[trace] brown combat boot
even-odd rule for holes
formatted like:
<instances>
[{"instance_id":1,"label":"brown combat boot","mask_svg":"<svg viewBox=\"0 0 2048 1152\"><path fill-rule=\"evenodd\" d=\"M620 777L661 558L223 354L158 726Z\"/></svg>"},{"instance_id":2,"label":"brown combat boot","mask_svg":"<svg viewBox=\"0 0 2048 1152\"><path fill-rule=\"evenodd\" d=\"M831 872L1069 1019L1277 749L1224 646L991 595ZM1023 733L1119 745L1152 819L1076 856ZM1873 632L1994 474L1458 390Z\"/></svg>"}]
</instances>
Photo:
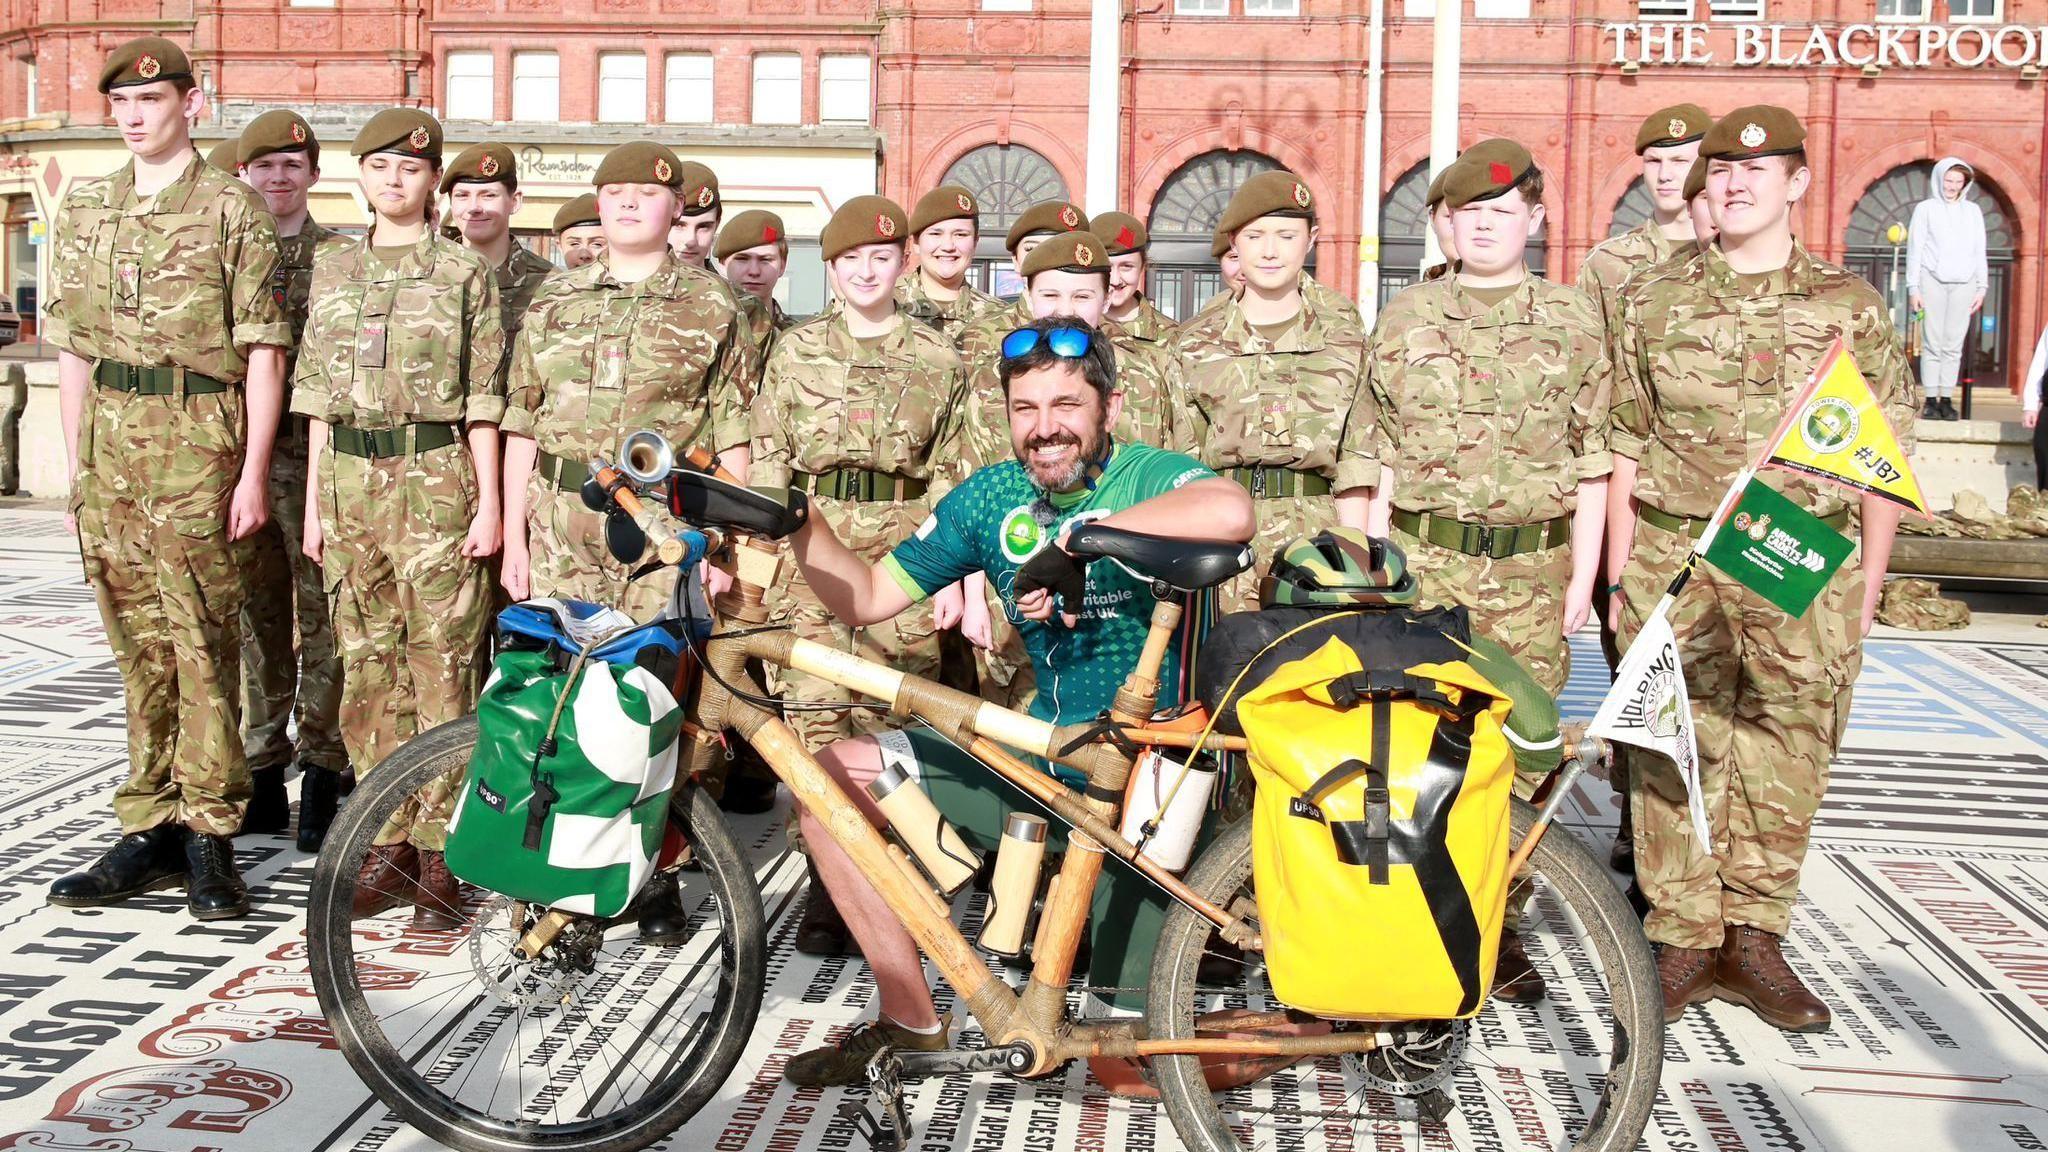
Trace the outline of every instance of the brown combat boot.
<instances>
[{"instance_id":1,"label":"brown combat boot","mask_svg":"<svg viewBox=\"0 0 2048 1152\"><path fill-rule=\"evenodd\" d=\"M1503 928L1500 940L1492 993L1494 998L1510 1003L1529 1004L1541 1002L1547 994L1547 984L1541 972L1535 969L1528 956L1519 931Z\"/></svg>"},{"instance_id":2,"label":"brown combat boot","mask_svg":"<svg viewBox=\"0 0 2048 1152\"><path fill-rule=\"evenodd\" d=\"M1677 1022L1689 1005L1712 1000L1715 987L1716 952L1712 949L1695 949L1666 944L1657 944L1657 970L1667 1023Z\"/></svg>"},{"instance_id":3,"label":"brown combat boot","mask_svg":"<svg viewBox=\"0 0 2048 1152\"><path fill-rule=\"evenodd\" d=\"M1768 1024L1789 1032L1820 1032L1829 1029L1832 1015L1827 1005L1803 984L1782 954L1780 937L1750 925L1730 925L1715 961L1716 994L1722 999L1749 1008Z\"/></svg>"},{"instance_id":4,"label":"brown combat boot","mask_svg":"<svg viewBox=\"0 0 2048 1152\"><path fill-rule=\"evenodd\" d=\"M359 867L352 903L352 918L359 919L376 916L392 908L411 902L417 889L418 856L411 844L402 842L397 844L373 846Z\"/></svg>"},{"instance_id":5,"label":"brown combat boot","mask_svg":"<svg viewBox=\"0 0 2048 1152\"><path fill-rule=\"evenodd\" d=\"M459 928L465 921L460 882L447 870L444 852L422 849L417 852L419 863L418 890L414 899L415 910L411 925L414 930L443 931Z\"/></svg>"}]
</instances>

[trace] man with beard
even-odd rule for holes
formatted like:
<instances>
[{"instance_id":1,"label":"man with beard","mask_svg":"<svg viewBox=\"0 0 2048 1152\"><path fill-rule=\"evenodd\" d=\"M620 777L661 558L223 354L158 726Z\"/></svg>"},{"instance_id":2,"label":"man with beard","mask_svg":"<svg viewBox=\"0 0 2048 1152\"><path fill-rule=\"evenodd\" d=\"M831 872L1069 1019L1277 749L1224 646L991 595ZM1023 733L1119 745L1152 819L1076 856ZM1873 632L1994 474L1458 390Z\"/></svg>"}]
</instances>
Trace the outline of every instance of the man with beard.
<instances>
[{"instance_id":1,"label":"man with beard","mask_svg":"<svg viewBox=\"0 0 2048 1152\"><path fill-rule=\"evenodd\" d=\"M252 537L248 569L249 591L242 614L244 743L254 789L241 832L270 835L286 830L290 815L284 776L296 753L286 727L296 707L301 802L297 842L301 851L318 852L342 794L347 761L339 726L341 672L320 567L300 550L306 489L307 420L287 414L277 434L270 470L271 519ZM278 229L281 257L272 281L273 294L284 303L291 325L285 380L295 371L297 346L305 328L314 264L349 248L347 238L312 221L307 210L308 191L319 178L319 142L307 122L296 111L268 111L251 122L237 143L236 165L265 201Z\"/></svg>"},{"instance_id":2,"label":"man with beard","mask_svg":"<svg viewBox=\"0 0 2048 1152\"><path fill-rule=\"evenodd\" d=\"M1253 536L1252 502L1243 490L1187 456L1154 447L1116 442L1110 433L1121 405L1114 353L1099 331L1070 318L1039 319L1007 336L1000 370L1014 458L981 469L946 496L920 528L876 564L840 543L829 515L814 513L791 540L792 554L831 612L850 628L887 620L973 573L983 574L1026 622L1021 626L1040 679L1062 687L1035 700L1030 714L1055 725L1091 719L1107 709L1145 644L1152 600L1146 582L1112 563L1082 567L1063 551L1069 527L1084 520L1131 531L1182 539L1242 543ZM935 1011L915 943L880 896L807 811L799 817L815 860L876 975L880 1015L837 1043L792 1058L784 1074L799 1085L857 1084L877 1048L943 1050L951 1017ZM873 824L883 824L864 787L888 764L909 764L930 796L972 846L992 852L1007 811L1031 807L1024 795L942 739L912 729L836 743L817 757ZM1135 873L1113 867L1102 872L1091 917L1094 945L1089 984L1136 988L1145 982L1152 941L1163 922L1164 904ZM1086 590L1079 604L1040 590L1013 596L1018 572L1026 562L1066 561ZM1170 648L1161 676L1163 703L1172 703L1179 654ZM1060 766L1046 769L1071 782L1077 774ZM1078 837L1068 851L1092 850Z\"/></svg>"},{"instance_id":3,"label":"man with beard","mask_svg":"<svg viewBox=\"0 0 2048 1152\"><path fill-rule=\"evenodd\" d=\"M912 315L935 328L957 344L970 325L1001 310L1003 302L974 288L966 281L978 241L978 204L970 191L960 185L942 185L921 197L910 214L910 226L917 259L915 270L899 282L897 297Z\"/></svg>"},{"instance_id":4,"label":"man with beard","mask_svg":"<svg viewBox=\"0 0 2048 1152\"><path fill-rule=\"evenodd\" d=\"M471 146L458 155L443 173L439 190L449 197L450 226L458 231L465 245L483 257L492 269L498 285L502 324L508 342L516 334L536 291L556 267L517 243L510 231L510 220L521 204L515 159L508 146L492 143Z\"/></svg>"},{"instance_id":5,"label":"man with beard","mask_svg":"<svg viewBox=\"0 0 2048 1152\"><path fill-rule=\"evenodd\" d=\"M556 213L553 222L564 269L571 270L584 266L605 255L607 247L595 193L584 193L565 203Z\"/></svg>"}]
</instances>

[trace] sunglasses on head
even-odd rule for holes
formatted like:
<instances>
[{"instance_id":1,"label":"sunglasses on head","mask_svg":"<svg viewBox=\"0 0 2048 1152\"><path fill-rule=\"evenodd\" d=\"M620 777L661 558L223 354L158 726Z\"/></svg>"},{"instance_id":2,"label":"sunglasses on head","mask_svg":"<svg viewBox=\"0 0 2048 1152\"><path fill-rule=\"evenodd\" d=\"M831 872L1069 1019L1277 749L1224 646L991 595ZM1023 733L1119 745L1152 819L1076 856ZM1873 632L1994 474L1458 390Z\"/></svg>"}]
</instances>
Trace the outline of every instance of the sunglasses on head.
<instances>
[{"instance_id":1,"label":"sunglasses on head","mask_svg":"<svg viewBox=\"0 0 2048 1152\"><path fill-rule=\"evenodd\" d=\"M1084 357L1091 347L1092 337L1087 330L1076 327L1057 327L1047 331L1031 328L1020 328L1012 331L1003 340L1000 348L1003 359L1017 359L1032 353L1043 342L1055 356L1065 359L1078 359Z\"/></svg>"}]
</instances>

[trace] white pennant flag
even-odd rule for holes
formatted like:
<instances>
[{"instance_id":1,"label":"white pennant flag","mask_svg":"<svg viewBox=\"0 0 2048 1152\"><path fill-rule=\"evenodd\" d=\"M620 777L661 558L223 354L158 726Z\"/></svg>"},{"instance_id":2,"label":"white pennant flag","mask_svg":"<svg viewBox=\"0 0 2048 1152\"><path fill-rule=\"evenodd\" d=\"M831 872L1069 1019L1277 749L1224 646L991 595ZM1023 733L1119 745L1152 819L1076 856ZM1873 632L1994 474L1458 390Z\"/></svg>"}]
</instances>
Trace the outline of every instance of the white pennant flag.
<instances>
[{"instance_id":1,"label":"white pennant flag","mask_svg":"<svg viewBox=\"0 0 2048 1152\"><path fill-rule=\"evenodd\" d=\"M1711 857L1713 849L1699 777L1698 754L1693 719L1675 637L1667 617L1673 600L1667 595L1644 625L1617 667L1614 684L1588 728L1588 734L1651 750L1672 759L1685 783L1694 831L1702 850Z\"/></svg>"}]
</instances>

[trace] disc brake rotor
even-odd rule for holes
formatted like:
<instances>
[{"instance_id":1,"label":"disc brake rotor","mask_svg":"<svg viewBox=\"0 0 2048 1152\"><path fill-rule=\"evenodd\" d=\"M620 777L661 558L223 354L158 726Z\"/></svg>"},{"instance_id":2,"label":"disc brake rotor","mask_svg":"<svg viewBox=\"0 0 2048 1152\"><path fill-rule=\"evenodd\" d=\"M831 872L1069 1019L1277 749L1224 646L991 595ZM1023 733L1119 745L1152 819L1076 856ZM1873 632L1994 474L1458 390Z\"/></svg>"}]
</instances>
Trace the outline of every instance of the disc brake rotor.
<instances>
[{"instance_id":1,"label":"disc brake rotor","mask_svg":"<svg viewBox=\"0 0 2048 1152\"><path fill-rule=\"evenodd\" d=\"M565 1005L574 1001L577 987L590 970L585 951L594 956L594 947L585 949L582 935L595 931L601 943L601 932L586 920L571 925L536 959L528 959L515 947L524 933L535 921L530 907L503 895L495 895L473 921L467 944L471 964L480 981L505 1004L522 1009Z\"/></svg>"},{"instance_id":2,"label":"disc brake rotor","mask_svg":"<svg viewBox=\"0 0 2048 1152\"><path fill-rule=\"evenodd\" d=\"M1444 1085L1459 1068L1469 1044L1469 1020L1414 1022L1390 1027L1382 1035L1382 1044L1368 1052L1345 1057L1372 1088L1397 1097L1418 1097Z\"/></svg>"}]
</instances>

